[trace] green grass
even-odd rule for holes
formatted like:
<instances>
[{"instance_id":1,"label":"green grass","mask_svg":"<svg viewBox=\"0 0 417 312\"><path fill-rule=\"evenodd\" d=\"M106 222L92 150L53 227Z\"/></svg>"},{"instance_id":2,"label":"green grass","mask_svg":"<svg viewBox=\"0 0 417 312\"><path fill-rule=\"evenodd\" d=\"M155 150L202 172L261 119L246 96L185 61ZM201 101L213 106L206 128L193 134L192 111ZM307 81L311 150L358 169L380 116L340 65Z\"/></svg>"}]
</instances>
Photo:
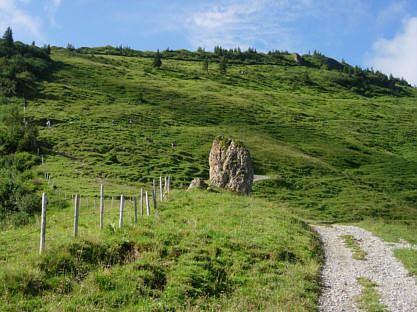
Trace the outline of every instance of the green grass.
<instances>
[{"instance_id":1,"label":"green grass","mask_svg":"<svg viewBox=\"0 0 417 312\"><path fill-rule=\"evenodd\" d=\"M90 57L70 54L62 50L53 50L52 57L59 64L50 81L42 83L40 98L30 101L27 110L29 116L42 126L50 119L53 125L52 129L42 129L40 139L50 146L42 150L46 155L46 166L59 187L68 192L78 191L90 195L95 194L99 182L109 183L116 196L125 188L134 189L149 183L154 176L171 173L175 187L184 187L195 177L208 178L208 155L213 139L220 135L242 141L250 150L257 173L270 175L273 179L256 183L253 194L272 200L287 202L301 218L320 221L356 221L365 219L402 220L416 220L415 194L415 179L417 149L412 135L416 128L415 89L408 88L409 96L400 97L384 96L370 98L360 96L336 83L342 73L312 68L265 65L230 65L226 76L219 75L213 67L208 74L201 72L201 63L165 59L160 70L151 68L152 59L133 57L108 56ZM298 77L307 70L313 83L305 84ZM73 159L55 154L52 150L71 155ZM154 144L148 143L144 138L153 138ZM128 119L133 119L133 125L128 125ZM177 143L173 150L171 142Z\"/></svg>"},{"instance_id":2,"label":"green grass","mask_svg":"<svg viewBox=\"0 0 417 312\"><path fill-rule=\"evenodd\" d=\"M362 295L359 301L359 307L365 311L370 312L387 312L387 309L379 302L380 296L379 292L374 288L377 286L374 282L369 279L365 277L361 277L356 279L360 285L364 287L362 291Z\"/></svg>"},{"instance_id":3,"label":"green grass","mask_svg":"<svg viewBox=\"0 0 417 312\"><path fill-rule=\"evenodd\" d=\"M106 202L105 229L101 234L98 227L98 213L81 205L79 239L71 238L73 215L72 209L50 210L47 216L46 251L42 258L38 256L39 233L29 226L0 233L2 247L0 253L3 264L0 270L2 309L6 311L24 310L29 306L33 312L45 309L51 311L131 311L166 311L170 310L205 311L210 310L233 311L310 311L316 309L321 252L316 235L308 226L291 215L285 208L261 200L219 193L174 191L169 202L165 203L148 217L140 218L136 225L132 220L132 207L129 201L126 208L125 227L117 229L117 207L110 209L110 201Z\"/></svg>"},{"instance_id":4,"label":"green grass","mask_svg":"<svg viewBox=\"0 0 417 312\"><path fill-rule=\"evenodd\" d=\"M401 241L398 239L403 239L412 244L417 244L417 234L415 230L417 226L417 222L413 220L402 221L388 220L380 220L364 221L354 224L371 231L375 235L381 238L386 241L399 243Z\"/></svg>"},{"instance_id":5,"label":"green grass","mask_svg":"<svg viewBox=\"0 0 417 312\"><path fill-rule=\"evenodd\" d=\"M394 251L394 255L399 259L400 259L404 266L409 272L411 274L415 277L417 276L417 252L416 250L406 249L397 249L395 250Z\"/></svg>"},{"instance_id":6,"label":"green grass","mask_svg":"<svg viewBox=\"0 0 417 312\"><path fill-rule=\"evenodd\" d=\"M353 253L353 259L360 260L367 260L366 255L367 255L365 251L362 249L361 248L358 243L352 235L344 235L340 237L348 248L352 249Z\"/></svg>"},{"instance_id":7,"label":"green grass","mask_svg":"<svg viewBox=\"0 0 417 312\"><path fill-rule=\"evenodd\" d=\"M321 254L317 248L317 238L301 220L316 222L354 222L386 239L404 239L417 243L414 228L417 222L416 193L417 147L415 136L417 125L416 89L399 86L404 96L361 97L355 90L344 87L339 81L352 78L341 72L298 66L230 64L225 75L220 75L212 63L208 73L202 72L200 62L163 59L161 70L152 69L150 58L113 56L86 56L53 48L51 56L57 65L49 80L39 83L39 96L28 101L26 117L41 126L39 138L46 169L57 189L45 188L51 197L51 212L48 216L47 256L53 261L68 261L63 256L72 254L72 212L68 207L62 208L56 192L82 195L80 232L82 248L99 251L113 250L116 258L119 244L129 242L143 255L114 263L105 259L95 262L77 255L71 275L47 273L40 268L38 254L39 222L0 233L2 278L7 280L2 289L5 310L39 309L43 305L52 310L74 310L84 306L86 310L121 309L136 311L139 305L144 310L214 310L314 311L319 291L317 280ZM244 142L250 151L257 174L266 174L272 178L254 183L253 198L236 197L230 194L176 193L172 201L150 218L117 231L117 202L111 210L113 214L106 216L107 229L99 235L97 211L91 211L101 183L105 186L108 208L110 196L137 195L141 186L149 189L153 178L172 173L174 189L184 189L194 177L208 179L208 156L212 142L218 135ZM52 129L43 128L47 120L52 120ZM166 285L161 289L162 276L166 277ZM127 218L132 218L130 205ZM227 272L220 274L219 266Z\"/></svg>"}]
</instances>

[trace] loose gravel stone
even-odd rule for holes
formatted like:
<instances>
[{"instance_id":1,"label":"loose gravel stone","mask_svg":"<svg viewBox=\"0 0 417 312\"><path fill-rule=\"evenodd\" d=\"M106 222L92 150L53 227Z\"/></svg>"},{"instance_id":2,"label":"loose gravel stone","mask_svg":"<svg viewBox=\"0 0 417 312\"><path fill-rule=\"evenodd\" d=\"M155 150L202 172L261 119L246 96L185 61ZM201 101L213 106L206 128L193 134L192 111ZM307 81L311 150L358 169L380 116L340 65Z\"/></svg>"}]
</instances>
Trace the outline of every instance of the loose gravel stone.
<instances>
[{"instance_id":1,"label":"loose gravel stone","mask_svg":"<svg viewBox=\"0 0 417 312\"><path fill-rule=\"evenodd\" d=\"M376 289L381 295L381 303L391 312L404 312L417 311L417 287L414 279L404 267L400 261L393 256L393 250L400 248L411 248L415 247L404 241L398 244L384 242L367 231L358 227L335 225L330 227L318 226L312 226L320 235L325 251L325 260L322 272L322 292L319 302L319 311L325 312L362 311L358 308L357 301L361 295L362 288L357 281L357 277L367 277L378 285ZM366 260L356 260L352 258L352 251L344 245L343 240L339 237L344 235L352 235L358 242L361 248L367 253Z\"/></svg>"}]
</instances>

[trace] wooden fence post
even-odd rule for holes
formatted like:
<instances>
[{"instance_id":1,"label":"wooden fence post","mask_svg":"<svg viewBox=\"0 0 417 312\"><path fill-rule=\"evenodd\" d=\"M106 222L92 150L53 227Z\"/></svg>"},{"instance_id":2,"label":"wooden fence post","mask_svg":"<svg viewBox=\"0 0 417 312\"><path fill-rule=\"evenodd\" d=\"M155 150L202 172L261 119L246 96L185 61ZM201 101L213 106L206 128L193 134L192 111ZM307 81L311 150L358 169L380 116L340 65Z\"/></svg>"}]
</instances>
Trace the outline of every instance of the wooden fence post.
<instances>
[{"instance_id":1,"label":"wooden fence post","mask_svg":"<svg viewBox=\"0 0 417 312\"><path fill-rule=\"evenodd\" d=\"M142 218L143 216L143 211L144 213L143 204L143 188L141 188L140 203L140 214Z\"/></svg>"},{"instance_id":2,"label":"wooden fence post","mask_svg":"<svg viewBox=\"0 0 417 312\"><path fill-rule=\"evenodd\" d=\"M161 203L163 200L163 196L162 181L162 177L160 176L159 178L160 182L159 180L160 184L159 182L160 186L160 199Z\"/></svg>"},{"instance_id":3,"label":"wooden fence post","mask_svg":"<svg viewBox=\"0 0 417 312\"><path fill-rule=\"evenodd\" d=\"M136 224L137 220L137 202L136 197L133 197L134 209L134 221Z\"/></svg>"},{"instance_id":4,"label":"wooden fence post","mask_svg":"<svg viewBox=\"0 0 417 312\"><path fill-rule=\"evenodd\" d=\"M157 207L156 189L156 186L155 179L153 179L153 192L152 190L153 204L155 210Z\"/></svg>"},{"instance_id":5,"label":"wooden fence post","mask_svg":"<svg viewBox=\"0 0 417 312\"><path fill-rule=\"evenodd\" d=\"M145 200L146 198L146 208L147 216L151 215L150 214L150 209L148 196L148 192L146 190Z\"/></svg>"},{"instance_id":6,"label":"wooden fence post","mask_svg":"<svg viewBox=\"0 0 417 312\"><path fill-rule=\"evenodd\" d=\"M122 194L120 197L120 210L119 223L119 227L120 229L123 225L123 221L124 207L124 197Z\"/></svg>"},{"instance_id":7,"label":"wooden fence post","mask_svg":"<svg viewBox=\"0 0 417 312\"><path fill-rule=\"evenodd\" d=\"M112 208L113 208L114 202L114 196L112 196L111 207Z\"/></svg>"},{"instance_id":8,"label":"wooden fence post","mask_svg":"<svg viewBox=\"0 0 417 312\"><path fill-rule=\"evenodd\" d=\"M100 229L103 229L104 210L104 187L102 183L100 186Z\"/></svg>"},{"instance_id":9,"label":"wooden fence post","mask_svg":"<svg viewBox=\"0 0 417 312\"><path fill-rule=\"evenodd\" d=\"M169 195L170 190L171 176L171 174L169 174L168 177L168 187L167 192Z\"/></svg>"},{"instance_id":10,"label":"wooden fence post","mask_svg":"<svg viewBox=\"0 0 417 312\"><path fill-rule=\"evenodd\" d=\"M42 195L42 203L41 222L40 241L40 249L39 251L41 255L44 250L45 246L45 242L46 222L46 214L47 200L47 196L44 192Z\"/></svg>"},{"instance_id":11,"label":"wooden fence post","mask_svg":"<svg viewBox=\"0 0 417 312\"><path fill-rule=\"evenodd\" d=\"M78 235L78 228L79 210L79 195L77 194L75 198L74 215L74 237L77 237Z\"/></svg>"}]
</instances>

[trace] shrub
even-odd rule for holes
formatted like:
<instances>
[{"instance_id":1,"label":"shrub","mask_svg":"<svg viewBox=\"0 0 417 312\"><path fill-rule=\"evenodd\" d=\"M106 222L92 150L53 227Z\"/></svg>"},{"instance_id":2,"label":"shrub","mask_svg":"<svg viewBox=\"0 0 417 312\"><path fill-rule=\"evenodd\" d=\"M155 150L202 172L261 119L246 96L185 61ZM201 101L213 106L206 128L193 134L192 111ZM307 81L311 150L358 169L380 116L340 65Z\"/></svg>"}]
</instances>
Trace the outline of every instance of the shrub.
<instances>
[{"instance_id":1,"label":"shrub","mask_svg":"<svg viewBox=\"0 0 417 312\"><path fill-rule=\"evenodd\" d=\"M17 207L20 212L23 212L27 214L32 215L33 213L41 211L41 199L40 197L36 195L31 193L27 193L17 199Z\"/></svg>"}]
</instances>

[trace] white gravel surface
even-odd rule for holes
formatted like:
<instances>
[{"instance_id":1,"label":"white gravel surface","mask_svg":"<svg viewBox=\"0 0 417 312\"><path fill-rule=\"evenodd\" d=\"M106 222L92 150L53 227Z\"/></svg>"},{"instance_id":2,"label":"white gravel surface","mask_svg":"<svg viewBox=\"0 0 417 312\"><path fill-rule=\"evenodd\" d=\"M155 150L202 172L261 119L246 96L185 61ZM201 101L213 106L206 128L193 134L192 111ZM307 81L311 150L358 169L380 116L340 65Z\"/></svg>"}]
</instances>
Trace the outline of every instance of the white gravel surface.
<instances>
[{"instance_id":1,"label":"white gravel surface","mask_svg":"<svg viewBox=\"0 0 417 312\"><path fill-rule=\"evenodd\" d=\"M261 175L254 175L254 179L253 180L254 182L263 180L270 179L270 178L269 176Z\"/></svg>"},{"instance_id":2,"label":"white gravel surface","mask_svg":"<svg viewBox=\"0 0 417 312\"><path fill-rule=\"evenodd\" d=\"M367 231L359 227L335 225L330 227L320 226L312 226L320 235L325 251L325 260L322 275L322 292L319 304L319 310L324 312L361 311L357 306L356 300L360 297L362 288L355 278L362 277L367 277L378 285L376 289L381 295L381 303L391 312L417 312L417 288L415 280L403 266L401 262L393 256L393 250L399 248L417 248L417 246L411 245L404 241L398 244L384 242ZM344 235L352 235L367 254L367 260L353 260L351 250L345 246L343 240L339 237Z\"/></svg>"}]
</instances>

